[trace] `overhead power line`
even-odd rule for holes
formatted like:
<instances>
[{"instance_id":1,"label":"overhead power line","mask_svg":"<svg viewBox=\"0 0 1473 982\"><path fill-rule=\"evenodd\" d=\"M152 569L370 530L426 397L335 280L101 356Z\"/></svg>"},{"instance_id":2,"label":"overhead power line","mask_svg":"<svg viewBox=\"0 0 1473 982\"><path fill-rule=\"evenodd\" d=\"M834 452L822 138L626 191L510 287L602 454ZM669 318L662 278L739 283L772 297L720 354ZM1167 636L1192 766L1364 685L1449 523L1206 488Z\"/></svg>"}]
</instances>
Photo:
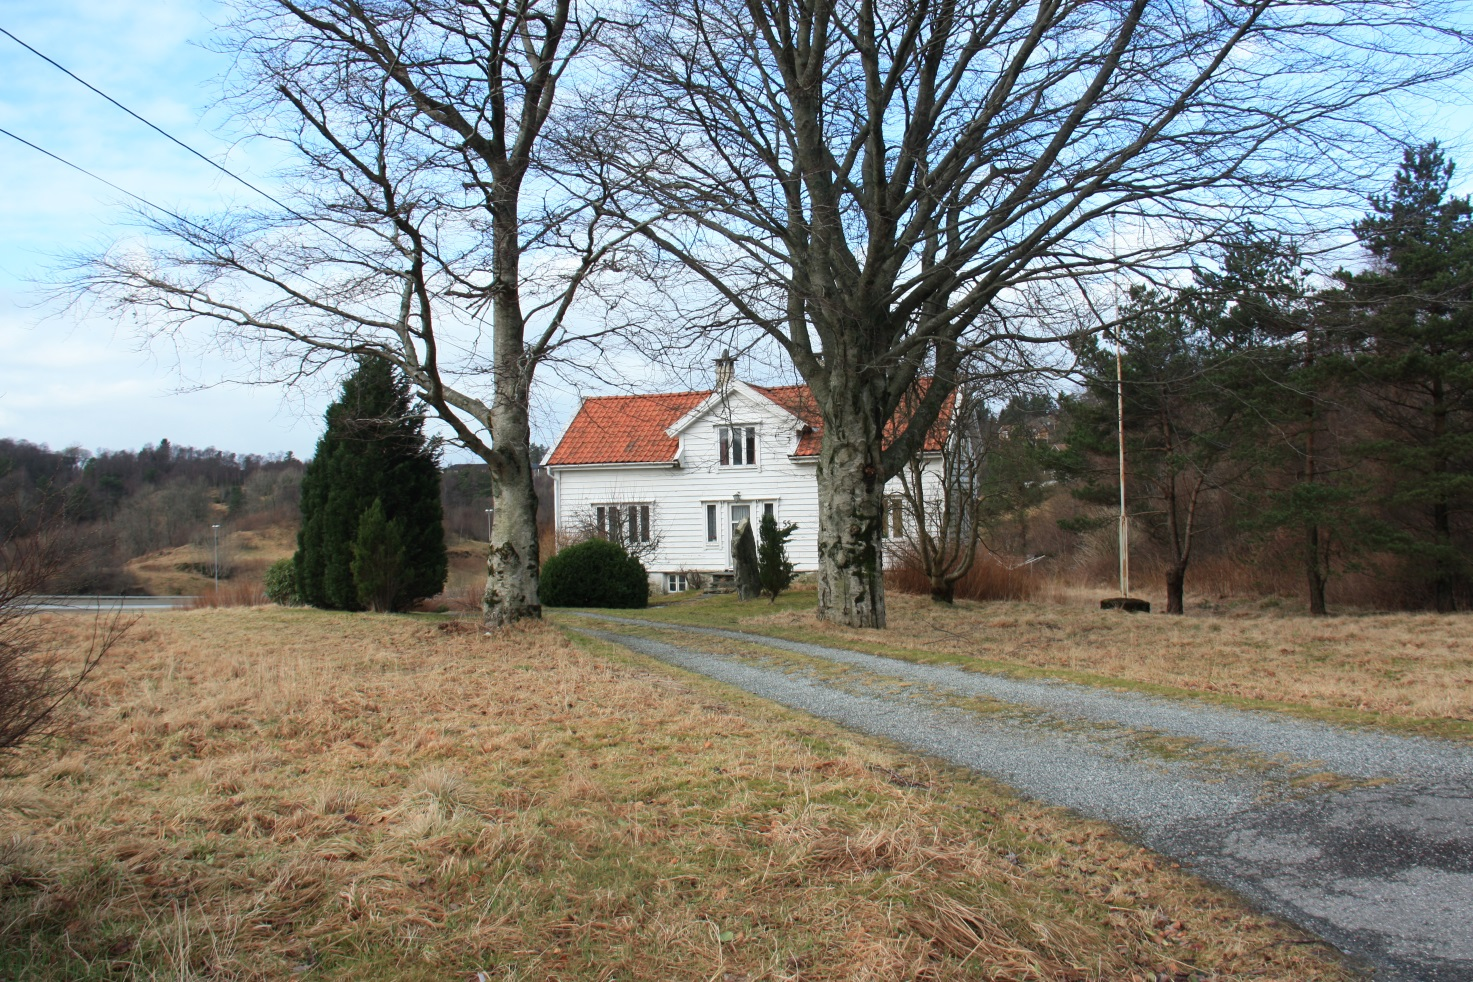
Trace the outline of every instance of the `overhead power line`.
<instances>
[{"instance_id":1,"label":"overhead power line","mask_svg":"<svg viewBox=\"0 0 1473 982\"><path fill-rule=\"evenodd\" d=\"M4 128L0 128L0 133L135 200L152 209L189 225L213 238L218 238L217 233L188 219L169 209L159 205L100 176L95 173Z\"/></svg>"},{"instance_id":2,"label":"overhead power line","mask_svg":"<svg viewBox=\"0 0 1473 982\"><path fill-rule=\"evenodd\" d=\"M124 112L228 177L260 195L294 218L315 227L362 258L376 264L381 261L318 220L303 214L270 193L181 140L26 42L1 26L0 32L30 52ZM218 235L175 213L152 204L142 198L111 183L84 169L4 130L9 136L82 172L123 193L212 236Z\"/></svg>"},{"instance_id":3,"label":"overhead power line","mask_svg":"<svg viewBox=\"0 0 1473 982\"><path fill-rule=\"evenodd\" d=\"M265 198L301 220L310 221L274 196L171 134L159 126L68 69L55 60L19 38L7 29L0 27L0 32L91 91L207 164Z\"/></svg>"}]
</instances>

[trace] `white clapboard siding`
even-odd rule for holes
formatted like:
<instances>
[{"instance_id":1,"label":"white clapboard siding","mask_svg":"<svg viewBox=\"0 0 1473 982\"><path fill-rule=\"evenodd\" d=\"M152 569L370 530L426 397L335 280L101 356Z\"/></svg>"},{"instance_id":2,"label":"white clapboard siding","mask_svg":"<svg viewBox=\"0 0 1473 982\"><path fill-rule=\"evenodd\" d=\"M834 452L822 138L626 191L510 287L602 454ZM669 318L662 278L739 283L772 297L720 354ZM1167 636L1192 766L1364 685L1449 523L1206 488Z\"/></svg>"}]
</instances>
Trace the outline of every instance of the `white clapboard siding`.
<instances>
[{"instance_id":1,"label":"white clapboard siding","mask_svg":"<svg viewBox=\"0 0 1473 982\"><path fill-rule=\"evenodd\" d=\"M565 534L588 526L598 505L650 505L652 537L658 539L658 549L643 559L653 581L663 588L664 574L685 571L720 572L730 570L731 506L747 505L755 528L766 502L774 503L776 521L798 525L788 543L788 556L800 573L818 569L816 458L793 460L802 424L771 401L738 386L725 400L684 425L677 464L558 465L550 468L555 481L557 530ZM757 428L758 460L749 466L721 466L718 430L725 425ZM717 541L707 542L706 505L717 505ZM898 479L886 490L899 493Z\"/></svg>"}]
</instances>

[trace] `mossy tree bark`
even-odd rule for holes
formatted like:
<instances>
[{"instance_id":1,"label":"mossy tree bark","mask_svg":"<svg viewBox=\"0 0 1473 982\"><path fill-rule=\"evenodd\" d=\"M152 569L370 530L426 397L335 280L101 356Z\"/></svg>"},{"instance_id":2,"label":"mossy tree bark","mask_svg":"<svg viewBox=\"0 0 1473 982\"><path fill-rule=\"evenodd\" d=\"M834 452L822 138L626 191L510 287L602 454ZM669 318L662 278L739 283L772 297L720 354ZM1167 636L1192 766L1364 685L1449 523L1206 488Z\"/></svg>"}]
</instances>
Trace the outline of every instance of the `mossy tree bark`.
<instances>
[{"instance_id":1,"label":"mossy tree bark","mask_svg":"<svg viewBox=\"0 0 1473 982\"><path fill-rule=\"evenodd\" d=\"M819 499L819 557L818 610L820 618L850 627L881 628L886 626L881 534L884 515L884 481L881 463L880 430L861 408L833 406L825 416L825 427L817 472Z\"/></svg>"}]
</instances>

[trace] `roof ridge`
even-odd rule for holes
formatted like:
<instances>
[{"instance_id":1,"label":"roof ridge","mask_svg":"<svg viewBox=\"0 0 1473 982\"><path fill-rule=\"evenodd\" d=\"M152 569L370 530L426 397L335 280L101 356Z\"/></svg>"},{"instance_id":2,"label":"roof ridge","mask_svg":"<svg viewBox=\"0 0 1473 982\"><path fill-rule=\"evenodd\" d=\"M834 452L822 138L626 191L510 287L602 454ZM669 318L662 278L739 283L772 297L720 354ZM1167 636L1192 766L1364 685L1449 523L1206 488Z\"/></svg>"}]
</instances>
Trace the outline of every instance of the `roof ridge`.
<instances>
[{"instance_id":1,"label":"roof ridge","mask_svg":"<svg viewBox=\"0 0 1473 982\"><path fill-rule=\"evenodd\" d=\"M702 396L710 394L713 390L689 390L685 391L652 393L590 395L580 397L585 401L621 399L640 399Z\"/></svg>"}]
</instances>

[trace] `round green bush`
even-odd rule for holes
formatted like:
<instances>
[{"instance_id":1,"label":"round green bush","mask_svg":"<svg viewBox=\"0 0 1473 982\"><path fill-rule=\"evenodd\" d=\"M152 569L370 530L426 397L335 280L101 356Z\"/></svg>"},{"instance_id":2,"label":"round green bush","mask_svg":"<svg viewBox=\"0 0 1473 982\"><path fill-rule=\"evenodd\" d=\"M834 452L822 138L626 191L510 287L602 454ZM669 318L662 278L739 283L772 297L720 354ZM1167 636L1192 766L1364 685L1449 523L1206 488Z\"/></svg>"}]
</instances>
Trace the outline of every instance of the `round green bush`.
<instances>
[{"instance_id":1,"label":"round green bush","mask_svg":"<svg viewBox=\"0 0 1473 982\"><path fill-rule=\"evenodd\" d=\"M563 607L640 608L648 605L649 584L647 571L638 559L627 554L621 546L608 540L596 538L563 549L542 564L539 591L544 606Z\"/></svg>"},{"instance_id":2,"label":"round green bush","mask_svg":"<svg viewBox=\"0 0 1473 982\"><path fill-rule=\"evenodd\" d=\"M286 606L300 604L298 592L296 570L293 558L288 557L272 564L265 573L263 585L267 599L276 604Z\"/></svg>"}]
</instances>

